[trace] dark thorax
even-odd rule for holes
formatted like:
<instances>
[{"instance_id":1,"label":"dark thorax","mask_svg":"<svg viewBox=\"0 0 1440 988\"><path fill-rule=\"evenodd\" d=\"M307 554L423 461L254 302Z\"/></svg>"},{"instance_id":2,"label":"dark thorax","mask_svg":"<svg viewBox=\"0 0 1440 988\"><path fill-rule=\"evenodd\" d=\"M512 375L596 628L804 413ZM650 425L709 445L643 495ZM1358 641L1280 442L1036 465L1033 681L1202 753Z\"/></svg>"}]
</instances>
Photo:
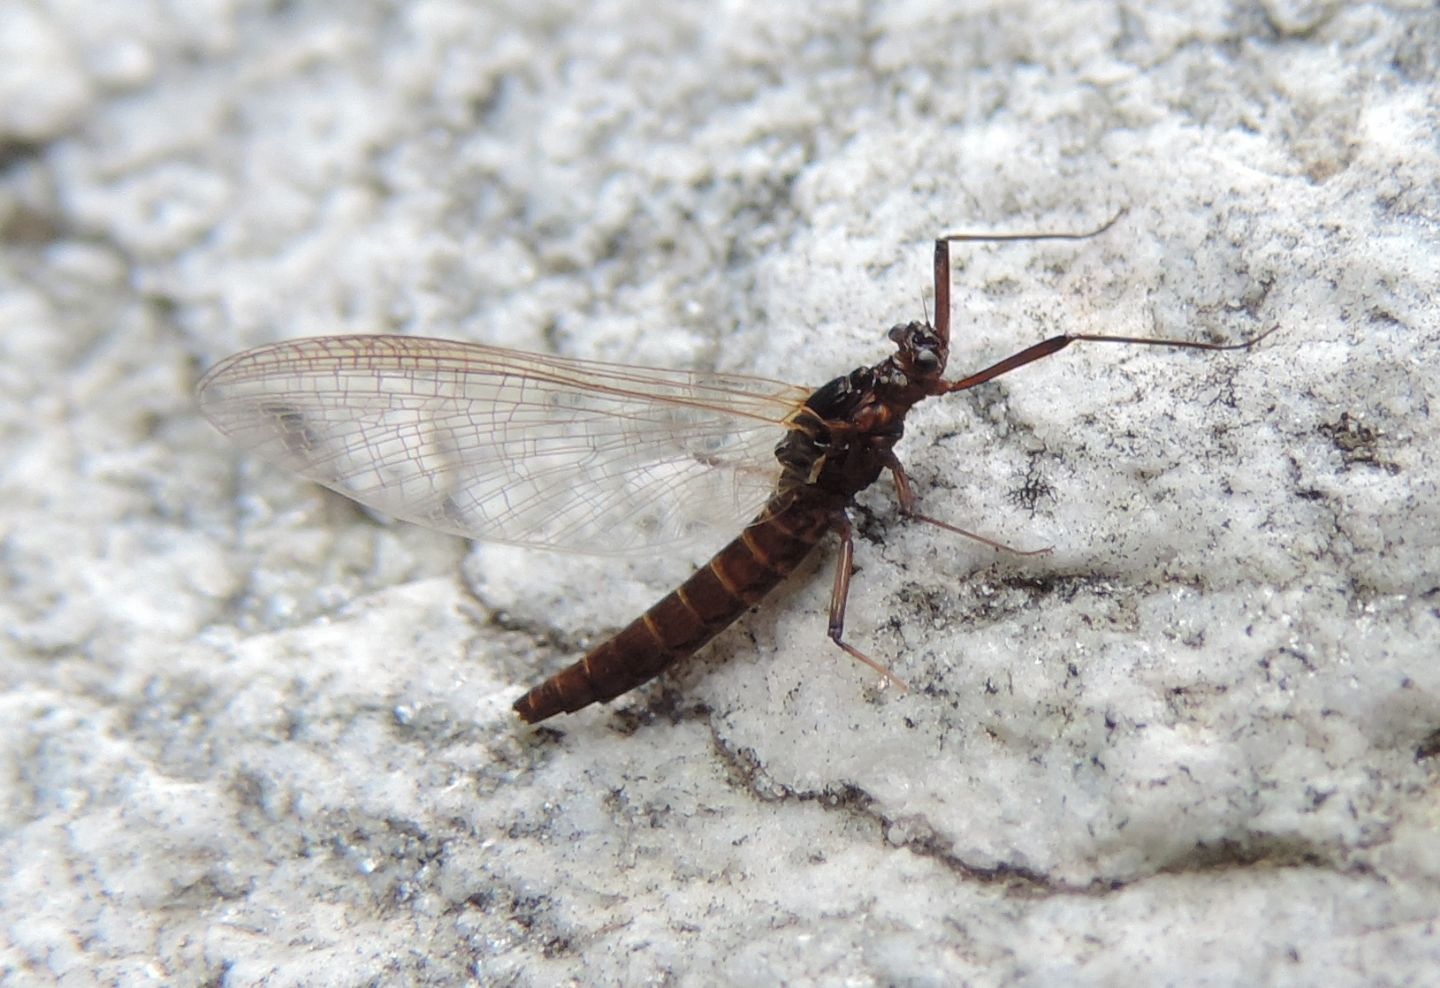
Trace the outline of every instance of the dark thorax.
<instances>
[{"instance_id":1,"label":"dark thorax","mask_svg":"<svg viewBox=\"0 0 1440 988\"><path fill-rule=\"evenodd\" d=\"M888 334L898 351L876 365L860 368L834 379L814 391L791 421L792 429L775 450L783 471L778 494L843 505L873 482L892 462L891 450L903 434L904 416L916 402L944 390L941 381L948 350L929 323L914 322L893 327Z\"/></svg>"}]
</instances>

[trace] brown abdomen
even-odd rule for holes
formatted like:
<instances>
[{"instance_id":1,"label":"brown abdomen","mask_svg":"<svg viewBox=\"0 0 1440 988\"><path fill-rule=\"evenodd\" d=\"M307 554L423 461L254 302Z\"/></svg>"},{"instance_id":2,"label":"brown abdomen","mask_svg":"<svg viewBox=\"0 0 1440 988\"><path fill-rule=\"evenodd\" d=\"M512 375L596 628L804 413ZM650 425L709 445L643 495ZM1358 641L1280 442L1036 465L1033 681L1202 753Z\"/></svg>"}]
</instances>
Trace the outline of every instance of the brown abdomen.
<instances>
[{"instance_id":1,"label":"brown abdomen","mask_svg":"<svg viewBox=\"0 0 1440 988\"><path fill-rule=\"evenodd\" d=\"M693 654L760 600L799 565L831 526L829 512L823 506L793 502L772 514L770 508L692 576L621 631L576 662L526 693L513 706L526 723L536 723L559 713L575 711L595 702L605 702L651 679L673 663Z\"/></svg>"}]
</instances>

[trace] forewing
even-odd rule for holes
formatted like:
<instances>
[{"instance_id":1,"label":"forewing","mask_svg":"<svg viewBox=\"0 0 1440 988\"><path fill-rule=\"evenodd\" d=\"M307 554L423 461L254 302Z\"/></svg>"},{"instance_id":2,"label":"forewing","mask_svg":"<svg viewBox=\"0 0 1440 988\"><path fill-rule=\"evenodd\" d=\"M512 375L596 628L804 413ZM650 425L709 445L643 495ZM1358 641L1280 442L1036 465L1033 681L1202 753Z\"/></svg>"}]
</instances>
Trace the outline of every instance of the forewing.
<instances>
[{"instance_id":1,"label":"forewing","mask_svg":"<svg viewBox=\"0 0 1440 988\"><path fill-rule=\"evenodd\" d=\"M568 360L468 343L395 336L352 336L307 339L266 346L230 357L211 370L197 386L201 410L217 428L244 449L379 511L438 530L489 541L597 554L623 555L694 542L723 527L738 532L772 493L779 473L774 451L787 419L808 394L806 389L769 380Z\"/></svg>"}]
</instances>

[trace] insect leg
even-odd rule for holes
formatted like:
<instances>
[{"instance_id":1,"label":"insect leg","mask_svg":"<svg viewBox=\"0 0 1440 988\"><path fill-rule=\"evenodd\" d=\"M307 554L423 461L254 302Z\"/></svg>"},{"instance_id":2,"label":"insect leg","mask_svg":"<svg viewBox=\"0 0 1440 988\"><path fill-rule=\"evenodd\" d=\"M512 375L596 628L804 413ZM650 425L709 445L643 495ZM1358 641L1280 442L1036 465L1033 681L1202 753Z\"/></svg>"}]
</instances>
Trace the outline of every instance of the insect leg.
<instances>
[{"instance_id":1,"label":"insect leg","mask_svg":"<svg viewBox=\"0 0 1440 988\"><path fill-rule=\"evenodd\" d=\"M827 633L831 640L853 658L868 666L903 690L909 690L908 684L894 673L843 640L844 620L850 580L853 570L853 536L849 520L843 509L834 514L833 527L841 539L841 549L834 580Z\"/></svg>"},{"instance_id":2,"label":"insect leg","mask_svg":"<svg viewBox=\"0 0 1440 988\"><path fill-rule=\"evenodd\" d=\"M1126 209L1122 208L1100 226L1087 231L1041 231L1006 233L953 233L941 235L938 239L947 242L995 242L1051 240L1080 240L1093 238L1107 231L1125 214Z\"/></svg>"},{"instance_id":3,"label":"insect leg","mask_svg":"<svg viewBox=\"0 0 1440 988\"><path fill-rule=\"evenodd\" d=\"M998 551L1003 551L1022 556L1036 556L1049 554L1052 550L1050 546L1034 550L1022 550L923 514L918 509L918 502L902 465L892 452L886 456L886 465L893 477L902 516L908 519L927 523L986 545Z\"/></svg>"},{"instance_id":4,"label":"insect leg","mask_svg":"<svg viewBox=\"0 0 1440 988\"><path fill-rule=\"evenodd\" d=\"M961 391L985 382L1032 362L1053 354L1077 341L1105 342L1209 350L1247 349L1278 329L1278 325L1254 337L1234 344L1217 344L1166 338L1117 336L1098 334L1062 334L1027 348L986 369L945 385L946 392ZM1099 235L1115 224L1126 211L1122 208L1112 218L1093 230L1082 232L1039 232L996 234L953 233L943 235L935 241L934 270L934 286L936 302L935 331L948 344L950 337L950 292L951 272L949 244L953 242L994 242L1048 240L1083 240Z\"/></svg>"},{"instance_id":5,"label":"insect leg","mask_svg":"<svg viewBox=\"0 0 1440 988\"><path fill-rule=\"evenodd\" d=\"M1087 334L1062 334L1033 345L979 372L944 385L944 392L962 391L986 382L1025 365L1053 354L1078 341L1105 342L1219 351L1226 350L1248 349L1279 329L1278 325L1256 336L1235 344L1221 344L1152 337L1133 337Z\"/></svg>"},{"instance_id":6,"label":"insect leg","mask_svg":"<svg viewBox=\"0 0 1440 988\"><path fill-rule=\"evenodd\" d=\"M949 244L953 242L994 242L1048 240L1078 240L1091 238L1105 232L1118 221L1125 212L1123 208L1103 224L1092 230L1081 232L1040 232L997 234L952 233L943 235L935 240L934 265L935 329L940 338L948 343L950 338L950 292L951 272Z\"/></svg>"}]
</instances>

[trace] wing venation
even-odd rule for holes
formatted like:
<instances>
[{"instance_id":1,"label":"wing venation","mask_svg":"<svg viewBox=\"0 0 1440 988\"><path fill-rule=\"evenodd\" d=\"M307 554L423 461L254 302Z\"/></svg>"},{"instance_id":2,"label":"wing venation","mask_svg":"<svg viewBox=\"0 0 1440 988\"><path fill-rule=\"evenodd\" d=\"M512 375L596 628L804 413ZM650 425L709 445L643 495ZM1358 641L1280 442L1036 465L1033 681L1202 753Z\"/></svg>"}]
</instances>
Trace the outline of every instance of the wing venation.
<instances>
[{"instance_id":1,"label":"wing venation","mask_svg":"<svg viewBox=\"0 0 1440 988\"><path fill-rule=\"evenodd\" d=\"M779 469L772 451L808 389L765 379L576 361L468 343L398 336L354 336L305 339L270 345L233 356L209 371L197 388L202 411L224 435L265 459L387 514L443 531L489 541L606 555L629 555L704 540L723 527L738 532L773 492Z\"/></svg>"}]
</instances>

